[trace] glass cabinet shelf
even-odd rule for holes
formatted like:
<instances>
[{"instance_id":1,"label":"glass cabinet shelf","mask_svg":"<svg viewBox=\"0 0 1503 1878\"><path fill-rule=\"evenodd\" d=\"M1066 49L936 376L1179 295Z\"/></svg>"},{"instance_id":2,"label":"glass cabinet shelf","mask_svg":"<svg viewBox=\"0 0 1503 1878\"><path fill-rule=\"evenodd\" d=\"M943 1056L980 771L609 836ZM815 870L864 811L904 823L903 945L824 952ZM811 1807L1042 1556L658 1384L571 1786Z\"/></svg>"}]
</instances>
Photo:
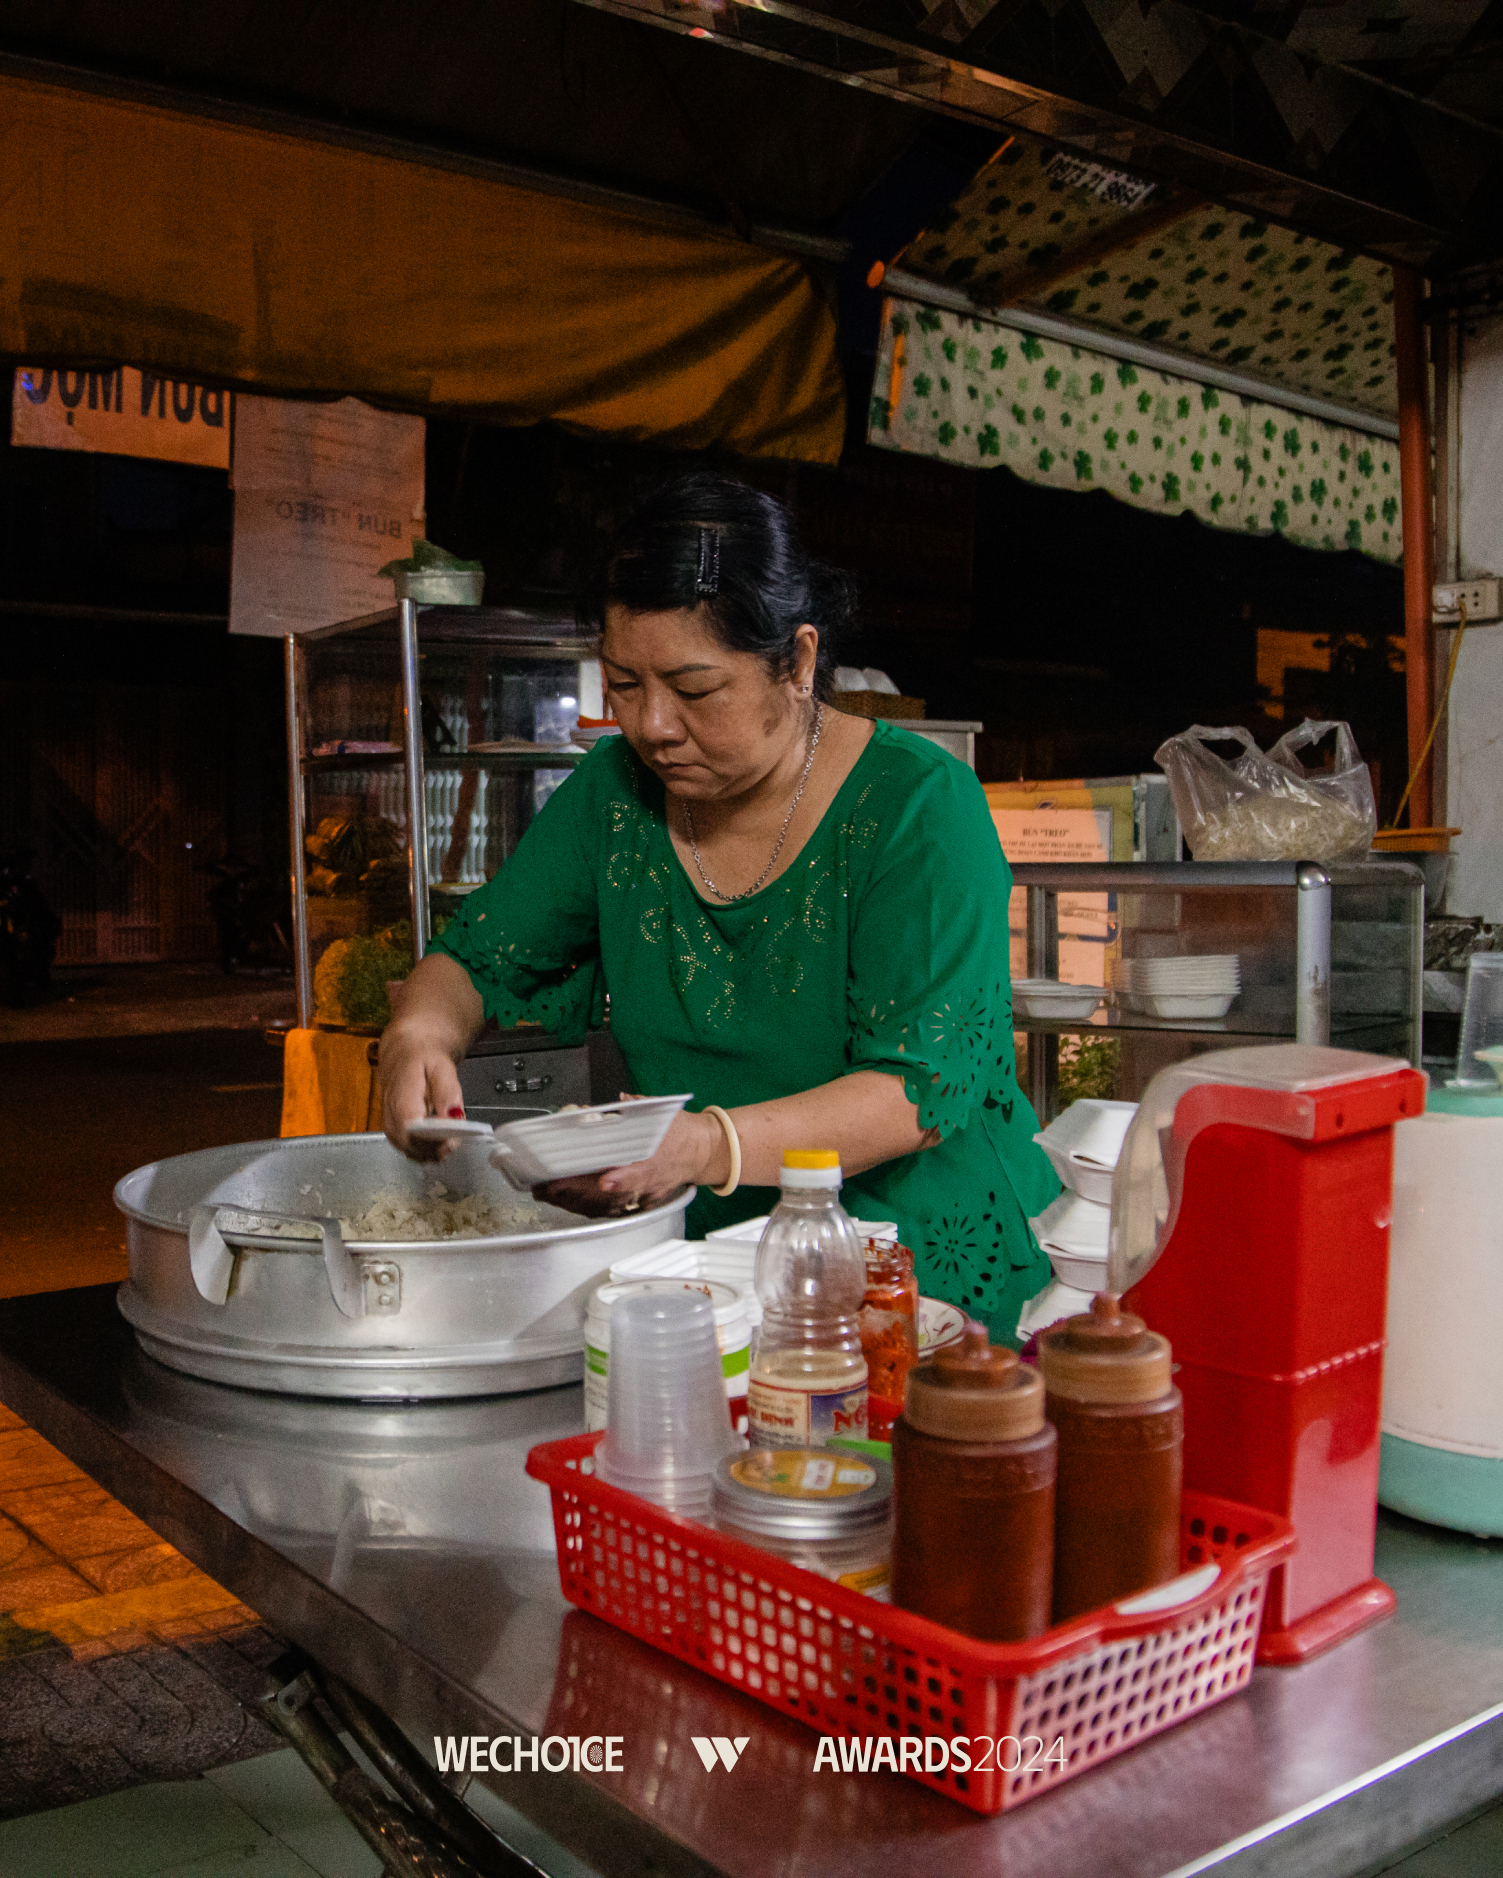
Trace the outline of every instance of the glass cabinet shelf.
<instances>
[{"instance_id":1,"label":"glass cabinet shelf","mask_svg":"<svg viewBox=\"0 0 1503 1878\"><path fill-rule=\"evenodd\" d=\"M1424 889L1421 871L1404 862L1373 860L1349 864L1271 863L1032 863L1013 866L1014 885L1025 890L1027 977L1059 979L1061 903L1091 921L1108 991L1116 960L1237 955L1241 989L1232 1009L1221 1019L1162 1018L1106 1006L1087 1019L1014 1015L1014 1031L1027 1039L1029 1094L1043 1122L1058 1110L1060 1038L1120 1040L1116 1095L1135 1101L1154 1072L1186 1056L1239 1043L1305 1041L1421 1060Z\"/></svg>"},{"instance_id":2,"label":"glass cabinet shelf","mask_svg":"<svg viewBox=\"0 0 1503 1878\"><path fill-rule=\"evenodd\" d=\"M295 952L300 1024L384 1022L387 981L404 976L442 922L509 857L543 803L588 752L565 746L581 714L601 714L600 680L592 633L578 626L562 595L524 606L466 608L399 603L389 609L287 638L286 671Z\"/></svg>"}]
</instances>

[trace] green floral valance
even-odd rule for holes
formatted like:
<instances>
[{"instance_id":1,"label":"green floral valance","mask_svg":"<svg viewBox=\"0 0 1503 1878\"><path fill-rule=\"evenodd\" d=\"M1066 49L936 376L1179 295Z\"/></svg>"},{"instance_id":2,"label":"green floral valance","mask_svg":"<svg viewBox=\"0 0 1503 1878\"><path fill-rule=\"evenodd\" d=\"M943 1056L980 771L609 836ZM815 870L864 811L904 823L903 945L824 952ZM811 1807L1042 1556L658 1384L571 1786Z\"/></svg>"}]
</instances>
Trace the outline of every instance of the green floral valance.
<instances>
[{"instance_id":1,"label":"green floral valance","mask_svg":"<svg viewBox=\"0 0 1503 1878\"><path fill-rule=\"evenodd\" d=\"M1210 525L1261 534L1278 533L1304 546L1356 550L1388 562L1401 560L1398 446L1366 434L973 317L891 299L885 305L868 431L870 443L982 468L1004 465L1028 481L1079 491L1101 488L1134 505L1160 512L1190 512Z\"/></svg>"}]
</instances>

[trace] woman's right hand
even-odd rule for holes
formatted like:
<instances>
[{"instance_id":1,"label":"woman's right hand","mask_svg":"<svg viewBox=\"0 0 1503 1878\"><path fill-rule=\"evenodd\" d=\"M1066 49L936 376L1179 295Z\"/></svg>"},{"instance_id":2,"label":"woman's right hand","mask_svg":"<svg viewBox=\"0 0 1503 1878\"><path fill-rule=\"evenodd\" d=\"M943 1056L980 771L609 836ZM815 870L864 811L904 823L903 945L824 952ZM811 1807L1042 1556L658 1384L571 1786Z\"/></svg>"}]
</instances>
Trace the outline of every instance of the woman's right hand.
<instances>
[{"instance_id":1,"label":"woman's right hand","mask_svg":"<svg viewBox=\"0 0 1503 1878\"><path fill-rule=\"evenodd\" d=\"M408 1123L427 1116L461 1117L465 1111L457 1067L484 1018L480 999L464 969L448 956L437 952L422 959L405 984L400 1013L382 1035L379 1052L383 1129L394 1146L414 1160L442 1158L442 1147L409 1140Z\"/></svg>"},{"instance_id":2,"label":"woman's right hand","mask_svg":"<svg viewBox=\"0 0 1503 1878\"><path fill-rule=\"evenodd\" d=\"M439 1144L410 1141L406 1130L409 1122L426 1116L464 1117L463 1095L454 1059L440 1041L419 1027L410 1028L393 1023L382 1036L380 1051L383 1129L394 1146L414 1160L439 1159Z\"/></svg>"}]
</instances>

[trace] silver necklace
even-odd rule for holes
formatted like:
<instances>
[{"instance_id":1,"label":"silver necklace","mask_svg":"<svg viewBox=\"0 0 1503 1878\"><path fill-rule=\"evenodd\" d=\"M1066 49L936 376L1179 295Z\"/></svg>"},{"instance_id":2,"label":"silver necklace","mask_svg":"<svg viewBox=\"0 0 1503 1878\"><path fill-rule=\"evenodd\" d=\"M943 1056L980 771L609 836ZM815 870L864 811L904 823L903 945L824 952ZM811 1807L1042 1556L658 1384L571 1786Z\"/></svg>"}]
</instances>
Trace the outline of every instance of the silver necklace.
<instances>
[{"instance_id":1,"label":"silver necklace","mask_svg":"<svg viewBox=\"0 0 1503 1878\"><path fill-rule=\"evenodd\" d=\"M772 873L781 852L790 826L808 780L822 731L823 705L816 701L806 761L788 812L766 867L750 887L739 893L728 893L716 886L707 874L698 848L691 807L686 799L682 806L692 853L701 881L710 894L728 905L747 899L759 891Z\"/></svg>"}]
</instances>

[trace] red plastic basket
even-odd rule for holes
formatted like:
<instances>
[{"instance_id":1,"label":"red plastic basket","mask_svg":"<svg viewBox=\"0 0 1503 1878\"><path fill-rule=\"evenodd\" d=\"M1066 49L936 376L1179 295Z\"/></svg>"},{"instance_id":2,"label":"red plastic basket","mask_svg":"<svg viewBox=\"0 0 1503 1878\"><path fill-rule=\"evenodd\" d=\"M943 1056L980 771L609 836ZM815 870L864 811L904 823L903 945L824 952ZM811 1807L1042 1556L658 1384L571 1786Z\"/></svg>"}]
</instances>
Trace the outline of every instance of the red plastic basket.
<instances>
[{"instance_id":1,"label":"red plastic basket","mask_svg":"<svg viewBox=\"0 0 1503 1878\"><path fill-rule=\"evenodd\" d=\"M902 1767L910 1776L983 1814L1011 1808L1236 1692L1251 1675L1269 1572L1295 1548L1294 1528L1279 1517L1189 1490L1184 1494L1181 1558L1187 1572L1216 1565L1214 1577L1168 1608L1143 1608L1143 1598L1101 1609L1021 1644L984 1644L836 1585L733 1538L673 1515L594 1476L592 1455L602 1435L593 1433L539 1446L528 1455L527 1471L551 1489L562 1589L567 1600L829 1736L859 1742L874 1737L920 1738L928 1761L940 1758L926 1743L968 1741L971 1769Z\"/></svg>"}]
</instances>

